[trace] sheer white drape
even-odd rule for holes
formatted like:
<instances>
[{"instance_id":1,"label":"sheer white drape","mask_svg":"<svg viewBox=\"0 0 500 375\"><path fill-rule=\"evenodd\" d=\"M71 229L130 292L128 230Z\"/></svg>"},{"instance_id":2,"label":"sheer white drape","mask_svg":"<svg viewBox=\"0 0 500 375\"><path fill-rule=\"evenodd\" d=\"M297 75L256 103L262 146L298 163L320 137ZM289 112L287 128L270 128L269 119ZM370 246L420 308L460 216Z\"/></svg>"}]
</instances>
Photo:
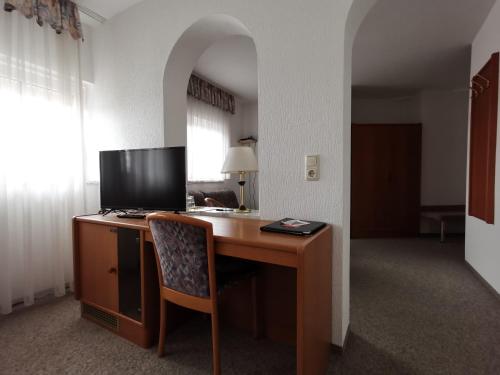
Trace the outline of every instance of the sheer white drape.
<instances>
[{"instance_id":1,"label":"sheer white drape","mask_svg":"<svg viewBox=\"0 0 500 375\"><path fill-rule=\"evenodd\" d=\"M187 109L187 148L188 170L188 181L193 182L206 182L221 181L225 179L226 175L221 173L221 171L230 142L230 114L218 108L188 96Z\"/></svg>"},{"instance_id":2,"label":"sheer white drape","mask_svg":"<svg viewBox=\"0 0 500 375\"><path fill-rule=\"evenodd\" d=\"M8 13L0 10L0 313L10 313L13 302L22 301L27 305L33 304L36 293L50 292L58 296L64 295L66 285L73 280L72 259L71 216L83 212L84 201L83 194L82 139L80 98L81 86L79 70L79 42L72 40L67 34L57 35L48 25L42 28L16 12Z\"/></svg>"}]
</instances>

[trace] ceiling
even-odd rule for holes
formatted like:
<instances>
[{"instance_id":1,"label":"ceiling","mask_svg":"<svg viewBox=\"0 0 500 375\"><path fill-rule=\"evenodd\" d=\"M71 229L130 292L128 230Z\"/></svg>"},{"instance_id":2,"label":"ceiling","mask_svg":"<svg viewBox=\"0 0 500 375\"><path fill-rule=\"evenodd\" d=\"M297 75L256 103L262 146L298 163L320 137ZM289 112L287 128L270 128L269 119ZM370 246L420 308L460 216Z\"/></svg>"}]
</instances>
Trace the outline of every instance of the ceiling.
<instances>
[{"instance_id":1,"label":"ceiling","mask_svg":"<svg viewBox=\"0 0 500 375\"><path fill-rule=\"evenodd\" d=\"M132 6L142 1L143 0L75 0L76 3L85 7L102 16L107 19L108 19Z\"/></svg>"},{"instance_id":2,"label":"ceiling","mask_svg":"<svg viewBox=\"0 0 500 375\"><path fill-rule=\"evenodd\" d=\"M470 45L490 10L496 0L378 0L361 25L354 42L353 51L353 68L352 72L353 94L360 93L367 96L371 92L376 96L388 88L396 94L427 88L433 89L466 88L468 83L470 60Z\"/></svg>"},{"instance_id":3,"label":"ceiling","mask_svg":"<svg viewBox=\"0 0 500 375\"><path fill-rule=\"evenodd\" d=\"M252 39L247 36L233 36L217 42L212 45L206 50L199 59L193 71L198 75L238 96L243 102L253 102L257 101L258 84L257 71L257 59L255 46Z\"/></svg>"}]
</instances>

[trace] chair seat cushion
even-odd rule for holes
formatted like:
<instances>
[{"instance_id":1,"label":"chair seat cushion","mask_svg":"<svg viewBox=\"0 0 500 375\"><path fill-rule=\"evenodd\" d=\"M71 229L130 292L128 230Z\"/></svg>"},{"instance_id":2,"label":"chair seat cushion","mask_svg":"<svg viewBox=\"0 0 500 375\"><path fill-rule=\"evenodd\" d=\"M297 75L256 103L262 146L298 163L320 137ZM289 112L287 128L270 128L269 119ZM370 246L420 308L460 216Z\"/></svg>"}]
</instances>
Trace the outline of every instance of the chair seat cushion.
<instances>
[{"instance_id":1,"label":"chair seat cushion","mask_svg":"<svg viewBox=\"0 0 500 375\"><path fill-rule=\"evenodd\" d=\"M217 255L215 258L215 262L217 286L218 292L229 286L237 284L238 282L252 277L256 275L258 268L257 264L254 262L225 256Z\"/></svg>"}]
</instances>

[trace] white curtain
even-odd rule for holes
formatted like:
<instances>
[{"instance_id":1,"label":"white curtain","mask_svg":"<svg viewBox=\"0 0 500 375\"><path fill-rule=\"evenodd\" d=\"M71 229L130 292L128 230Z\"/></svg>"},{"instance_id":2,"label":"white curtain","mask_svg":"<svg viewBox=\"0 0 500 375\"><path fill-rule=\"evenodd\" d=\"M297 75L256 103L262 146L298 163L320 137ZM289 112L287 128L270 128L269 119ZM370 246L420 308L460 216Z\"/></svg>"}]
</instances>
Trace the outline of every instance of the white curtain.
<instances>
[{"instance_id":1,"label":"white curtain","mask_svg":"<svg viewBox=\"0 0 500 375\"><path fill-rule=\"evenodd\" d=\"M18 12L7 13L0 9L0 313L11 313L13 302L23 302L27 305L33 304L36 294L47 292L60 296L64 294L67 285L73 281L71 220L72 216L83 212L84 205L83 190L81 109L80 104L79 43L66 34L58 35L48 26L40 27L32 20L26 19Z\"/></svg>"},{"instance_id":2,"label":"white curtain","mask_svg":"<svg viewBox=\"0 0 500 375\"><path fill-rule=\"evenodd\" d=\"M221 181L225 179L227 175L220 173L230 144L230 118L231 114L216 107L188 96L187 109L187 148L188 170L188 182L208 182Z\"/></svg>"}]
</instances>

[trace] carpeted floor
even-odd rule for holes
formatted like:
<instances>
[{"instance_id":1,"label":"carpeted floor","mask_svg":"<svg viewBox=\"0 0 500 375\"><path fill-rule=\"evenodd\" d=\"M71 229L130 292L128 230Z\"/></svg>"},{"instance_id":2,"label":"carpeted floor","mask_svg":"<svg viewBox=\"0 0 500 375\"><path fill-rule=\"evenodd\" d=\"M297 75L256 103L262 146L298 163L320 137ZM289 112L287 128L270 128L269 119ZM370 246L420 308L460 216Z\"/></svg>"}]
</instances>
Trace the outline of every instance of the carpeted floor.
<instances>
[{"instance_id":1,"label":"carpeted floor","mask_svg":"<svg viewBox=\"0 0 500 375\"><path fill-rule=\"evenodd\" d=\"M478 281L464 263L464 252L463 239L452 239L442 245L436 238L417 239L371 240L353 240L351 248L351 333L345 354L333 367L343 374L407 374L500 375L500 301Z\"/></svg>"},{"instance_id":2,"label":"carpeted floor","mask_svg":"<svg viewBox=\"0 0 500 375\"><path fill-rule=\"evenodd\" d=\"M329 374L500 374L500 303L472 274L463 264L463 242L455 240L442 245L435 239L415 239L411 240L357 240L352 242L351 271L351 332L344 355L332 354ZM79 317L79 305L70 296L25 309L0 319L0 374L210 374L211 362L210 330L209 321L193 321L168 336L166 357L159 359L154 349L144 350ZM250 337L232 331L222 330L221 335L223 374L294 374L295 364L294 348L265 340L255 341Z\"/></svg>"}]
</instances>

